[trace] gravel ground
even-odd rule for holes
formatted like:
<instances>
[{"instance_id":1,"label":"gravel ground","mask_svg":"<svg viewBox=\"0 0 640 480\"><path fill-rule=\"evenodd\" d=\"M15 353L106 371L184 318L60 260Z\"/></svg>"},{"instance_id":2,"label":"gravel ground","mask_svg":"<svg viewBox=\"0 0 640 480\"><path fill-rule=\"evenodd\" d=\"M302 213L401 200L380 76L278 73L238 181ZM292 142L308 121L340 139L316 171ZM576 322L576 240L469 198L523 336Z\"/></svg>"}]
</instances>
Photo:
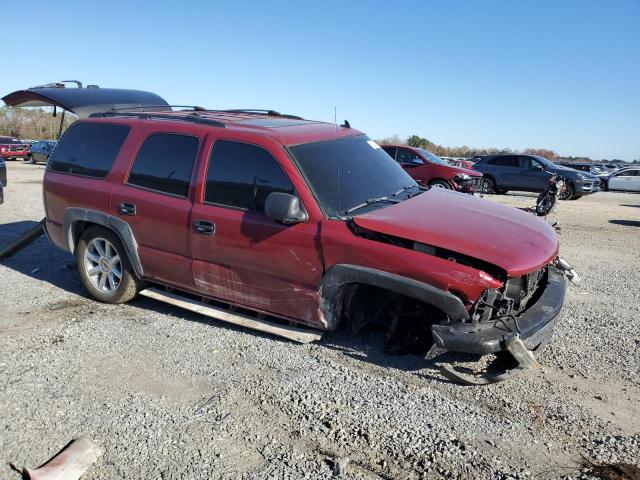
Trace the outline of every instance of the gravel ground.
<instances>
[{"instance_id":1,"label":"gravel ground","mask_svg":"<svg viewBox=\"0 0 640 480\"><path fill-rule=\"evenodd\" d=\"M90 301L83 290L72 257L41 238L0 267L0 478L19 479L8 463L33 466L43 463L74 437L88 436L106 450L83 479L327 478L333 475L357 479L398 478L590 478L578 465L583 456L595 461L640 463L640 446L640 195L605 192L578 200L560 203L549 220L562 226L562 254L584 278L581 287L570 286L554 338L540 360L543 368L489 387L464 387L447 382L438 372L442 360L464 361L453 354L431 362L414 355L392 356L384 354L375 333L356 340L340 333L327 335L320 343L303 346L214 321L144 298L119 307ZM43 167L8 161L9 184L4 205L0 206L0 246L43 217L41 186ZM535 195L490 196L488 200L523 207L534 204Z\"/></svg>"}]
</instances>

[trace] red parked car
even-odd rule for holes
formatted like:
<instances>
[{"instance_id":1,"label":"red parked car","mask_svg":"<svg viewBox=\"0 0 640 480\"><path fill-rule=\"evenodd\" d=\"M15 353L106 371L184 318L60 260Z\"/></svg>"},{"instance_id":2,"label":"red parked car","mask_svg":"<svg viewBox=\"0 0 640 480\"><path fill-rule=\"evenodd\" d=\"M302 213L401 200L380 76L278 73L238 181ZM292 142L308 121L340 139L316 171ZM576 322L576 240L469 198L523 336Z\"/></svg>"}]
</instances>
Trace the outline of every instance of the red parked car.
<instances>
[{"instance_id":1,"label":"red parked car","mask_svg":"<svg viewBox=\"0 0 640 480\"><path fill-rule=\"evenodd\" d=\"M12 137L6 137L2 136L4 137L0 137L0 155L6 160L14 160L18 158L28 158L30 151L30 145Z\"/></svg>"},{"instance_id":2,"label":"red parked car","mask_svg":"<svg viewBox=\"0 0 640 480\"><path fill-rule=\"evenodd\" d=\"M559 240L552 226L535 216L479 198L420 186L370 138L346 124L342 127L269 111L209 111L200 109L172 111L167 107L158 111L110 110L76 121L63 136L50 157L44 179L44 197L47 235L57 246L74 254L85 288L99 301L114 303L130 301L139 293L227 321L305 341L319 337L314 332L372 322L387 330L389 338L419 343L430 358L447 350L479 354L509 352L522 368L532 363L532 353L549 339L563 302L566 281L558 265ZM58 105L56 92L34 92ZM462 381L475 381L449 369L449 374ZM66 108L73 109L73 100L64 98ZM288 322L306 326L304 330L290 326Z\"/></svg>"},{"instance_id":3,"label":"red parked car","mask_svg":"<svg viewBox=\"0 0 640 480\"><path fill-rule=\"evenodd\" d=\"M481 187L482 175L475 171L451 165L434 154L425 149L401 145L381 145L384 151L400 164L414 180L423 186L432 186L441 188L452 189L468 193L472 193Z\"/></svg>"}]
</instances>

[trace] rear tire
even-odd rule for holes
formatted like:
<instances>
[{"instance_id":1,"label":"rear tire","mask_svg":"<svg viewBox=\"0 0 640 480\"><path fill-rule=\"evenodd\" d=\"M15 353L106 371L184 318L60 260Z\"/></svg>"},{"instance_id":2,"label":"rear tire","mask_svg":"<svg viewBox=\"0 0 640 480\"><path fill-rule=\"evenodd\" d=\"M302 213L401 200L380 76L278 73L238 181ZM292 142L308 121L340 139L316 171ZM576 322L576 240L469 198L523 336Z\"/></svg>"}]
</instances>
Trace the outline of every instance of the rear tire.
<instances>
[{"instance_id":1,"label":"rear tire","mask_svg":"<svg viewBox=\"0 0 640 480\"><path fill-rule=\"evenodd\" d=\"M135 278L126 252L119 238L111 231L101 227L91 227L84 232L79 241L76 250L77 267L85 287L94 298L105 303L117 304L126 302L134 298L141 288L141 283Z\"/></svg>"},{"instance_id":2,"label":"rear tire","mask_svg":"<svg viewBox=\"0 0 640 480\"><path fill-rule=\"evenodd\" d=\"M443 180L434 180L429 184L431 187L447 189L452 189L451 185L447 182Z\"/></svg>"}]
</instances>

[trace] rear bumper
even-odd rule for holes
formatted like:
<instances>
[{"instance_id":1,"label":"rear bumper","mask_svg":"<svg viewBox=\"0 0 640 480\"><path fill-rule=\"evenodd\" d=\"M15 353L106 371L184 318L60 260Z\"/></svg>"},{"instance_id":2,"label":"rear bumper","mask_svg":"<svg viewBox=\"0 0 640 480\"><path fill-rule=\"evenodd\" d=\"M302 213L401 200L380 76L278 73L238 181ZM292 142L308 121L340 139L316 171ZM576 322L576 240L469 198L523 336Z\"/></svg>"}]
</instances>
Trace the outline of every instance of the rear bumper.
<instances>
[{"instance_id":1,"label":"rear bumper","mask_svg":"<svg viewBox=\"0 0 640 480\"><path fill-rule=\"evenodd\" d=\"M515 319L510 319L503 322L465 323L461 322L450 325L433 325L432 330L435 343L440 348L451 351L479 354L494 353L506 349L505 341L518 334L528 350L532 350L550 338L563 303L566 289L564 276L556 267L550 266L548 275L547 284L544 291L536 303Z\"/></svg>"}]
</instances>

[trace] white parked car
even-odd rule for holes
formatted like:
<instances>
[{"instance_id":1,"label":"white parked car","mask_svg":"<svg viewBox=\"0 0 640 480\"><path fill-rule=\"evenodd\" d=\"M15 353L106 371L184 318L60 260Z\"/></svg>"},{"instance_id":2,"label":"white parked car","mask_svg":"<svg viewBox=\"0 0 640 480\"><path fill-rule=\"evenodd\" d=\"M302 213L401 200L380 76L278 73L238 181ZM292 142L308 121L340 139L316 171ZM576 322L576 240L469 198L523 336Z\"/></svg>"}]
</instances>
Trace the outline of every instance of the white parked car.
<instances>
[{"instance_id":1,"label":"white parked car","mask_svg":"<svg viewBox=\"0 0 640 480\"><path fill-rule=\"evenodd\" d=\"M640 166L636 167L630 167L622 169L610 175L606 181L608 190L638 191L640 192Z\"/></svg>"}]
</instances>

